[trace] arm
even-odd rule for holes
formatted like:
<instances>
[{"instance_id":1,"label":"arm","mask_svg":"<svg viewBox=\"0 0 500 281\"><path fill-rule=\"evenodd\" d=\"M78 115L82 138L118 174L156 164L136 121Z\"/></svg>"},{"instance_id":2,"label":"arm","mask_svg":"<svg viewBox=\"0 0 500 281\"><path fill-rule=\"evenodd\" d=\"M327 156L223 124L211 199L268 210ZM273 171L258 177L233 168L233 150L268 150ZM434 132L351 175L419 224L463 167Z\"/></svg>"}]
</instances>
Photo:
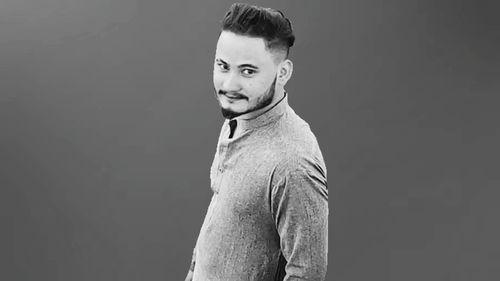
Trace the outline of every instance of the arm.
<instances>
[{"instance_id":1,"label":"arm","mask_svg":"<svg viewBox=\"0 0 500 281\"><path fill-rule=\"evenodd\" d=\"M189 270L185 278L185 281L192 281L193 275L193 271Z\"/></svg>"},{"instance_id":2,"label":"arm","mask_svg":"<svg viewBox=\"0 0 500 281\"><path fill-rule=\"evenodd\" d=\"M282 253L287 262L285 268L285 281L300 280L324 280L326 274L328 246L328 193L326 179L326 174L321 166L307 161L306 165L301 165L290 171L285 171L283 176L273 190L272 203L272 210L280 240Z\"/></svg>"},{"instance_id":3,"label":"arm","mask_svg":"<svg viewBox=\"0 0 500 281\"><path fill-rule=\"evenodd\" d=\"M196 250L196 246L193 250L193 253L190 265L190 267L187 274L185 278L185 281L191 281L193 277L194 268L195 268Z\"/></svg>"},{"instance_id":4,"label":"arm","mask_svg":"<svg viewBox=\"0 0 500 281\"><path fill-rule=\"evenodd\" d=\"M197 247L198 243L198 239L197 239L194 247L191 261L189 270L188 271L186 278L185 276L185 281L191 281L193 277L193 273L195 268L196 263ZM215 198L215 194L213 194L210 203L207 210L207 215L206 213L204 221L205 220L209 217L212 211L214 203ZM200 233L199 236L201 234L201 230L200 229Z\"/></svg>"}]
</instances>

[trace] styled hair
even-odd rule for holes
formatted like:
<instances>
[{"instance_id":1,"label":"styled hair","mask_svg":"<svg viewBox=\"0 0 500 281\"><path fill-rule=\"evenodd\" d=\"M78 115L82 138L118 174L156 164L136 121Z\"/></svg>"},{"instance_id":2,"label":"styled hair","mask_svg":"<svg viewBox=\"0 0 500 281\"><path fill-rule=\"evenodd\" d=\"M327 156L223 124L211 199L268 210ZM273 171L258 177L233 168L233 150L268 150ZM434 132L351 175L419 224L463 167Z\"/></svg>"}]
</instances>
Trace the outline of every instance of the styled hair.
<instances>
[{"instance_id":1,"label":"styled hair","mask_svg":"<svg viewBox=\"0 0 500 281\"><path fill-rule=\"evenodd\" d=\"M222 31L229 31L239 35L243 35L253 37L263 38L267 49L271 51L281 51L285 52L287 58L289 53L289 48L293 46L295 39L290 21L281 11L269 8L259 7L247 4L239 3L235 3L230 8L225 15L221 25Z\"/></svg>"}]
</instances>

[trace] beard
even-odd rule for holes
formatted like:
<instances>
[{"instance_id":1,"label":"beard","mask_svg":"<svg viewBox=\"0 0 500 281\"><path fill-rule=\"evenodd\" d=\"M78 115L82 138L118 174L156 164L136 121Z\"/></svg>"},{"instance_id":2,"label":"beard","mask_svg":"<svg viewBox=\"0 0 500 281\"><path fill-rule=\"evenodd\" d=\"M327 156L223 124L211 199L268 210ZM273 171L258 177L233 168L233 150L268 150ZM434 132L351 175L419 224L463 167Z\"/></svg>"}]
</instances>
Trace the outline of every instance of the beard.
<instances>
[{"instance_id":1,"label":"beard","mask_svg":"<svg viewBox=\"0 0 500 281\"><path fill-rule=\"evenodd\" d=\"M267 90L265 94L257 99L256 104L247 110L242 112L237 112L229 109L223 108L221 106L221 112L224 118L228 119L232 119L241 115L256 111L266 107L267 106L271 104L274 98L275 92L275 87L277 78L275 77L271 85ZM216 97L218 98L217 94L222 95L226 94L225 93L224 91L220 90L217 92L215 89Z\"/></svg>"}]
</instances>

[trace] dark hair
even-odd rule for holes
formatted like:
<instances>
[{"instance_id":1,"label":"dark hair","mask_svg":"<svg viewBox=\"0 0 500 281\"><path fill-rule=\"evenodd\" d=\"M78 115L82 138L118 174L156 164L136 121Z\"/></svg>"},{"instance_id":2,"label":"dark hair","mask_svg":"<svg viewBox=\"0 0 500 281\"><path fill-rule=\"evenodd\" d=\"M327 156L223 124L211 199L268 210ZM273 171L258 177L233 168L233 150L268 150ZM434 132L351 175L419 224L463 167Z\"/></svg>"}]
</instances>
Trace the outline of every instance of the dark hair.
<instances>
[{"instance_id":1,"label":"dark hair","mask_svg":"<svg viewBox=\"0 0 500 281\"><path fill-rule=\"evenodd\" d=\"M288 57L290 47L293 46L295 39L292 29L291 22L284 15L281 11L269 8L266 8L240 3L233 4L225 15L222 22L222 31L229 31L241 35L263 38L269 50L280 50L285 52Z\"/></svg>"}]
</instances>

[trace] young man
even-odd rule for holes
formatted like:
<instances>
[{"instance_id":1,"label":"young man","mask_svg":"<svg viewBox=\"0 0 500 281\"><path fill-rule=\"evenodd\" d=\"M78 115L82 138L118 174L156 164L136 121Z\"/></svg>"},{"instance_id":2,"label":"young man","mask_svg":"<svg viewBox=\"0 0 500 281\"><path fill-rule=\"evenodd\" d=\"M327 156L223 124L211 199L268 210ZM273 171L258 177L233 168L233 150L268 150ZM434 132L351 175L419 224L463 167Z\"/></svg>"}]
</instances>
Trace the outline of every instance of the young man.
<instances>
[{"instance_id":1,"label":"young man","mask_svg":"<svg viewBox=\"0 0 500 281\"><path fill-rule=\"evenodd\" d=\"M192 264L186 280L201 281L229 281L246 280L250 281L285 280L324 280L327 266L328 206L328 196L325 164L316 139L309 127L288 105L288 95L283 88L292 75L293 65L288 58L288 52L295 39L288 19L280 11L243 4L234 4L225 15L216 48L213 75L215 94L225 119L210 172L211 187L213 195L194 250Z\"/></svg>"}]
</instances>

